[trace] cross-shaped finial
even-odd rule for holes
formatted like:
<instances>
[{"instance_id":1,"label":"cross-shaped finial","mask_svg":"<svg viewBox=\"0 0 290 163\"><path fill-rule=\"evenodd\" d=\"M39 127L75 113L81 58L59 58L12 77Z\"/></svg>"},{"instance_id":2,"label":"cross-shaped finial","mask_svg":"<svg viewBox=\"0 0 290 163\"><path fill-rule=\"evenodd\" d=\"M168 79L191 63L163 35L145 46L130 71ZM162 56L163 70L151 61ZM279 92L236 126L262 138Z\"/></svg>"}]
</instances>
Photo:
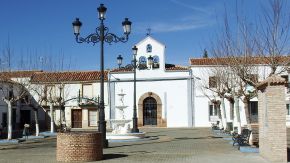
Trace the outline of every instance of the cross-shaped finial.
<instances>
[{"instance_id":1,"label":"cross-shaped finial","mask_svg":"<svg viewBox=\"0 0 290 163\"><path fill-rule=\"evenodd\" d=\"M151 35L151 28L148 28L146 29L147 31L146 35L149 36Z\"/></svg>"}]
</instances>

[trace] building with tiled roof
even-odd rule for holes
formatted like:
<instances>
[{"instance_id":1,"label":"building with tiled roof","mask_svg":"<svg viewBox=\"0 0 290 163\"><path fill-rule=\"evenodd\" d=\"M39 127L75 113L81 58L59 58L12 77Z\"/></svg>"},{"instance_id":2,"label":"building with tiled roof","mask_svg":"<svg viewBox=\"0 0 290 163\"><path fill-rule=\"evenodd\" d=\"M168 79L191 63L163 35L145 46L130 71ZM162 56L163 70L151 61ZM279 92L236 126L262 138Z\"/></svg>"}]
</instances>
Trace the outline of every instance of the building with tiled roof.
<instances>
[{"instance_id":1,"label":"building with tiled roof","mask_svg":"<svg viewBox=\"0 0 290 163\"><path fill-rule=\"evenodd\" d=\"M226 58L190 58L189 61L190 66L199 66L226 65L230 65L228 64L233 63L242 62L240 63L246 62L247 64L258 65L268 65L274 62L275 63L282 65L285 65L290 63L290 56L286 56L268 57L262 57L256 56L258 57L250 57L242 58L236 57Z\"/></svg>"},{"instance_id":2,"label":"building with tiled roof","mask_svg":"<svg viewBox=\"0 0 290 163\"><path fill-rule=\"evenodd\" d=\"M237 98L235 104L239 106L239 118L237 117L236 112L232 111L229 100L220 97L216 92L221 92L219 85L219 82L227 82L236 87L238 83L232 68L240 68L240 70L245 70L248 76L252 76L257 81L261 83L256 86L263 86L267 84L268 80L271 80L274 84L276 81L281 82L281 77L287 81L290 79L288 72L285 68L290 65L290 56L265 57L256 56L254 57L235 57L213 58L189 58L189 65L192 73L196 76L195 89L195 99L194 108L204 108L195 110L195 126L207 126L211 123L221 122L220 126L225 127L237 128L239 129L243 126L254 124L258 122L258 101L257 97L254 97L249 100L247 105L242 101L243 97ZM287 110L289 110L287 114L287 125L290 125L290 93L287 93L286 98ZM277 76L268 79L268 77L271 71L271 65L277 65L277 71L279 75L279 81ZM255 91L254 87L244 83L242 86L246 93ZM223 106L221 104L225 107L218 111L218 108ZM246 119L247 112L249 116L249 120ZM230 88L234 90L239 88Z\"/></svg>"},{"instance_id":3,"label":"building with tiled roof","mask_svg":"<svg viewBox=\"0 0 290 163\"><path fill-rule=\"evenodd\" d=\"M38 73L42 73L42 71L36 70L19 70L17 71L10 71L0 72L0 78L4 79L5 78L11 79L12 78L29 78L33 76L33 75Z\"/></svg>"},{"instance_id":4,"label":"building with tiled roof","mask_svg":"<svg viewBox=\"0 0 290 163\"><path fill-rule=\"evenodd\" d=\"M78 82L82 83L87 82L99 82L101 74L100 71L68 71L66 72L49 72L35 73L31 78L31 82L34 83L63 83ZM107 77L108 71L105 71L104 78L105 82L107 79Z\"/></svg>"}]
</instances>

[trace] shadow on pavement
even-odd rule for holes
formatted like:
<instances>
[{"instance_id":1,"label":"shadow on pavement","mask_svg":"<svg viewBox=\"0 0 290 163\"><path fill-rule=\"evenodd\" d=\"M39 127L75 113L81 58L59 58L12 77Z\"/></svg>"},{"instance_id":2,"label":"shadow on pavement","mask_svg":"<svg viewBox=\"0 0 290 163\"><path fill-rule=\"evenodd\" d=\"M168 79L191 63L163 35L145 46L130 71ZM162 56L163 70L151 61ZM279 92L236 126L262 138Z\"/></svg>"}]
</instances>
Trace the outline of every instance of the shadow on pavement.
<instances>
[{"instance_id":1,"label":"shadow on pavement","mask_svg":"<svg viewBox=\"0 0 290 163\"><path fill-rule=\"evenodd\" d=\"M103 160L107 160L119 158L126 157L129 155L123 154L104 154L103 156Z\"/></svg>"},{"instance_id":2,"label":"shadow on pavement","mask_svg":"<svg viewBox=\"0 0 290 163\"><path fill-rule=\"evenodd\" d=\"M210 139L215 138L213 139L218 138L224 138L222 137L209 136L207 137L193 137L195 138L184 137L174 138L178 140L183 140L196 139Z\"/></svg>"},{"instance_id":3,"label":"shadow on pavement","mask_svg":"<svg viewBox=\"0 0 290 163\"><path fill-rule=\"evenodd\" d=\"M1 150L8 150L21 149L28 149L37 148L34 146L14 146L12 147L8 147L0 149Z\"/></svg>"},{"instance_id":4,"label":"shadow on pavement","mask_svg":"<svg viewBox=\"0 0 290 163\"><path fill-rule=\"evenodd\" d=\"M126 144L114 146L108 147L109 148L114 148L130 146L135 146L149 144L156 144L170 142L180 141L184 140L188 140L193 139L191 140L207 139L221 139L224 137L209 136L205 136L207 137L183 137L175 138L167 140L159 141L148 141L141 143L136 142L136 145L135 143L133 144Z\"/></svg>"}]
</instances>

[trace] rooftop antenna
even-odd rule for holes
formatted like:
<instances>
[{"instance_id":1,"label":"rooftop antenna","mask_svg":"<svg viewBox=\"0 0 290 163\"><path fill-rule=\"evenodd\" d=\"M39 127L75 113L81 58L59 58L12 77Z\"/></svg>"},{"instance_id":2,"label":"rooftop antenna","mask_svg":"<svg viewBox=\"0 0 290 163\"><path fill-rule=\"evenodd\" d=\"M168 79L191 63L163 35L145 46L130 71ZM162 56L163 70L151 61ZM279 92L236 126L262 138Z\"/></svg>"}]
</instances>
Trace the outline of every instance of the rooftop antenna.
<instances>
[{"instance_id":1,"label":"rooftop antenna","mask_svg":"<svg viewBox=\"0 0 290 163\"><path fill-rule=\"evenodd\" d=\"M146 36L150 36L151 34L151 28L147 28L146 31L147 31Z\"/></svg>"}]
</instances>

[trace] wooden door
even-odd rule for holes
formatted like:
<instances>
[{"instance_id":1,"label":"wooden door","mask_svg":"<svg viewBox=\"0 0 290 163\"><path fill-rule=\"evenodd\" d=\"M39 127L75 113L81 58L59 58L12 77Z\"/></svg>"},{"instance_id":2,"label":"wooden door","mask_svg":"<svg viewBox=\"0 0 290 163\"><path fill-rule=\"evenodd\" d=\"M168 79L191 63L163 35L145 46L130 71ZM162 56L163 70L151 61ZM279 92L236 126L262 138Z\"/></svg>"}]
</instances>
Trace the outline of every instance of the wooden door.
<instances>
[{"instance_id":1,"label":"wooden door","mask_svg":"<svg viewBox=\"0 0 290 163\"><path fill-rule=\"evenodd\" d=\"M143 124L146 125L157 125L157 103L155 99L151 97L147 97L149 98L144 99L143 106Z\"/></svg>"},{"instance_id":2,"label":"wooden door","mask_svg":"<svg viewBox=\"0 0 290 163\"><path fill-rule=\"evenodd\" d=\"M82 110L80 109L74 109L76 110L72 110L72 128L82 128Z\"/></svg>"}]
</instances>

